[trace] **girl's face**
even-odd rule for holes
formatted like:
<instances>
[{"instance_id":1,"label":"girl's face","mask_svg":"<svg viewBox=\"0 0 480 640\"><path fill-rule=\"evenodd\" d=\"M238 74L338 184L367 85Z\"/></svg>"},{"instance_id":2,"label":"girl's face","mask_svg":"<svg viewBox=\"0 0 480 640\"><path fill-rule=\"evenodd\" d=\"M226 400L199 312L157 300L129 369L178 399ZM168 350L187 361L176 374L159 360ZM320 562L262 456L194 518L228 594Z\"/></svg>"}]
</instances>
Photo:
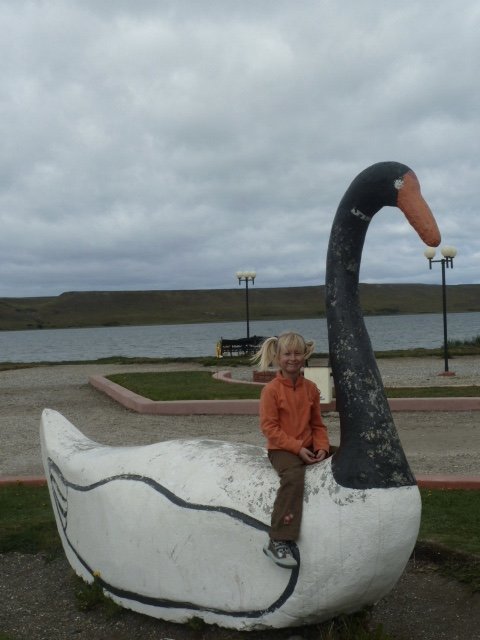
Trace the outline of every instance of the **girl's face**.
<instances>
[{"instance_id":1,"label":"girl's face","mask_svg":"<svg viewBox=\"0 0 480 640\"><path fill-rule=\"evenodd\" d=\"M296 380L300 373L305 363L305 351L297 346L298 347L291 347L287 346L280 349L278 356L278 364L284 376L292 380Z\"/></svg>"}]
</instances>

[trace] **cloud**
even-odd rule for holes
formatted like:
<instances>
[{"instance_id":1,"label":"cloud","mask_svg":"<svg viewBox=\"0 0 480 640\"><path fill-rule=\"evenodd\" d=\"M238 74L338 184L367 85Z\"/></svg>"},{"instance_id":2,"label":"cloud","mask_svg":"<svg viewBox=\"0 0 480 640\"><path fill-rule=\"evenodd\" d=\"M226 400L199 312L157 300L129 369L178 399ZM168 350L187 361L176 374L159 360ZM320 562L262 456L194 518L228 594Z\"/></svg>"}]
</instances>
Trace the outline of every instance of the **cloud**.
<instances>
[{"instance_id":1,"label":"cloud","mask_svg":"<svg viewBox=\"0 0 480 640\"><path fill-rule=\"evenodd\" d=\"M0 47L3 68L0 83L0 222L0 267L4 275L0 296L54 295L66 290L113 289L182 289L234 287L236 269L257 268L257 286L297 286L323 283L328 236L334 213L344 190L359 171L378 160L399 160L415 169L447 243L457 245L459 253L448 282L478 282L480 221L473 207L478 198L479 89L475 65L480 55L478 33L480 10L474 1L465 2L459 12L446 2L363 3L326 1L239 3L228 0L159 2L47 0L36 3L21 0L0 6L4 35ZM361 275L366 282L437 282L439 275L428 271L421 244L399 211L385 209L373 221L367 237Z\"/></svg>"}]
</instances>

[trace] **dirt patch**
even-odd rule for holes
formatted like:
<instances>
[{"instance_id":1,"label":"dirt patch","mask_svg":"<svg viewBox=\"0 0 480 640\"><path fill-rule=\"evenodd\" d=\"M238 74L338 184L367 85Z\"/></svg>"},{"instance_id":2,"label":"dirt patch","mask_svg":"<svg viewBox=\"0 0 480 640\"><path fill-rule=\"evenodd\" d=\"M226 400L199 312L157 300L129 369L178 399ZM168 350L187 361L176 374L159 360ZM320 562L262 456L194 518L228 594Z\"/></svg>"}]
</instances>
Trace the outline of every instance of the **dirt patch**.
<instances>
[{"instance_id":1,"label":"dirt patch","mask_svg":"<svg viewBox=\"0 0 480 640\"><path fill-rule=\"evenodd\" d=\"M0 571L2 578L0 589L0 629L18 640L65 640L69 638L84 640L237 640L242 636L259 640L274 640L294 637L308 640L319 639L318 627L243 633L213 627L173 624L121 609L111 618L101 607L85 612L79 611L75 593L78 583L63 555L48 562L44 556L17 554L0 555ZM480 640L480 594L472 594L468 588L439 574L437 565L423 560L411 560L404 574L393 591L373 608L371 622L372 630L379 624L397 640Z\"/></svg>"}]
</instances>

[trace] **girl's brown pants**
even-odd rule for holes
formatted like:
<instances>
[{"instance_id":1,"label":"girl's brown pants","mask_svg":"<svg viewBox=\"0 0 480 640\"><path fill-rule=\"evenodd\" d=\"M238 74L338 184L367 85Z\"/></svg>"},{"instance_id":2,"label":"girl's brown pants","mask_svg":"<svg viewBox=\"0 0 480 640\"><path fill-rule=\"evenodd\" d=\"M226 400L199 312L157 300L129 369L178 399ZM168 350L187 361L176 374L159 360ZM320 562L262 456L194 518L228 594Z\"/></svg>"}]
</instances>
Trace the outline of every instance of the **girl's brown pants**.
<instances>
[{"instance_id":1,"label":"girl's brown pants","mask_svg":"<svg viewBox=\"0 0 480 640\"><path fill-rule=\"evenodd\" d=\"M304 489L304 479L306 466L298 456L289 452L281 450L268 450L268 456L273 467L279 475L280 484L274 504L271 519L270 538L274 540L286 540L293 541L297 539L299 535L302 516Z\"/></svg>"}]
</instances>

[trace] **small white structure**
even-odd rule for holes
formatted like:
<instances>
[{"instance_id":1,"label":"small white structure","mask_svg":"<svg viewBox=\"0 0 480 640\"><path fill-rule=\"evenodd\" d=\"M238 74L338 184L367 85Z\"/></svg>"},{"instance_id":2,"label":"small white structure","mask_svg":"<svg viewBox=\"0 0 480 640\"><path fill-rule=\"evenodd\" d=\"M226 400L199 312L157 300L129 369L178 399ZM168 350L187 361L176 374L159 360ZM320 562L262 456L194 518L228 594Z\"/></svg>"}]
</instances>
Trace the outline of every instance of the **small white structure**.
<instances>
[{"instance_id":1,"label":"small white structure","mask_svg":"<svg viewBox=\"0 0 480 640\"><path fill-rule=\"evenodd\" d=\"M262 553L278 481L262 447L205 440L171 441L140 447L108 447L89 440L59 413L45 409L40 423L43 460L57 525L67 558L77 574L90 582L97 576L106 594L121 605L144 614L181 623L195 616L211 624L243 630L311 624L375 603L392 589L405 567L416 540L420 517L420 499L417 486L382 489L358 490L339 486L332 475L331 459L307 468L304 512L300 539L294 551L300 563L293 571L278 567Z\"/></svg>"},{"instance_id":2,"label":"small white structure","mask_svg":"<svg viewBox=\"0 0 480 640\"><path fill-rule=\"evenodd\" d=\"M330 367L309 366L304 368L304 377L314 382L319 390L320 392L320 399L322 403L328 403L332 402L333 392L332 394L333 385L333 381Z\"/></svg>"}]
</instances>

